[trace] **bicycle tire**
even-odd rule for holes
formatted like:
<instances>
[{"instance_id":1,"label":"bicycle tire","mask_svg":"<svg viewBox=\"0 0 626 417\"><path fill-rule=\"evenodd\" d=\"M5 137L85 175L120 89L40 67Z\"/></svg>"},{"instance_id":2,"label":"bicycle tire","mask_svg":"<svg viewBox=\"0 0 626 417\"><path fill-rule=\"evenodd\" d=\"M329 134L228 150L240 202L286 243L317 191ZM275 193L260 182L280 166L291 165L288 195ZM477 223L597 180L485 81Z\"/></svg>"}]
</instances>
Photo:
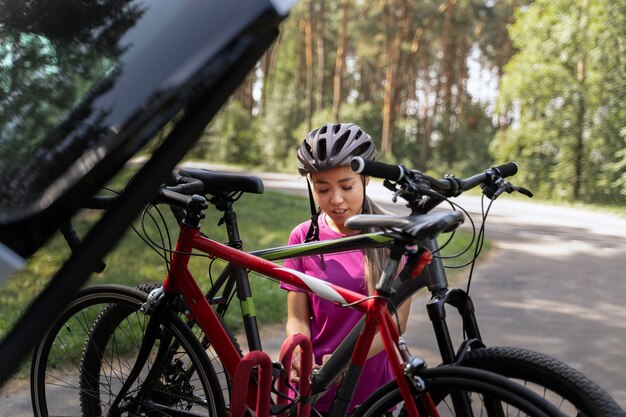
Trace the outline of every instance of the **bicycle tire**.
<instances>
[{"instance_id":1,"label":"bicycle tire","mask_svg":"<svg viewBox=\"0 0 626 417\"><path fill-rule=\"evenodd\" d=\"M440 417L478 416L503 417L513 416L520 417L554 417L562 415L554 406L524 387L502 376L479 369L459 367L438 367L436 368L419 370L418 374L424 383L424 392L430 394L436 405ZM375 392L361 405L354 410L352 417L387 417L391 411L394 416L406 416L407 412L403 405L403 399L395 380L384 385ZM451 397L463 393L469 397L471 410L454 410ZM430 415L421 404L421 400L416 397L416 404L421 415L426 416ZM411 386L415 398L419 393L415 387Z\"/></svg>"},{"instance_id":2,"label":"bicycle tire","mask_svg":"<svg viewBox=\"0 0 626 417\"><path fill-rule=\"evenodd\" d=\"M84 415L84 407L80 384L80 375L83 364L83 351L95 321L112 302L127 309L129 318L122 320L127 325L132 321L135 326L127 326L122 334L134 337L129 345L131 350L141 342L141 336L134 332L142 332L149 317L137 312L139 308L147 298L145 293L137 289L116 285L101 285L82 290L64 309L61 315L52 324L36 347L31 368L31 395L34 415L38 417L54 415ZM184 351L183 364L190 362L197 368L195 384L201 392L196 392L197 397L176 397L176 392L189 395L191 386L170 381L169 388L175 387L166 399L170 402L164 405L191 408L199 401L204 415L225 415L225 408L219 387L219 382L200 344L187 327L179 318L172 314L162 324L164 332L171 335L179 341ZM129 354L125 353L119 365L132 366L133 360L128 358ZM66 360L62 364L57 363L58 355ZM171 374L182 372L180 367L172 370ZM116 335L108 340L122 341ZM116 379L124 377L120 373Z\"/></svg>"},{"instance_id":3,"label":"bicycle tire","mask_svg":"<svg viewBox=\"0 0 626 417\"><path fill-rule=\"evenodd\" d=\"M225 405L229 410L230 406L230 395L232 388L232 382L221 360L213 348L206 339L203 332L193 321L189 321L185 318L189 327L191 328L195 335L201 342L207 356L219 380ZM222 316L217 315L224 330L230 339L231 342L241 357L243 357L243 353L240 345L235 335L230 329ZM148 294L153 290L161 287L161 283L144 283L135 287Z\"/></svg>"},{"instance_id":4,"label":"bicycle tire","mask_svg":"<svg viewBox=\"0 0 626 417\"><path fill-rule=\"evenodd\" d=\"M561 362L547 355L522 348L508 347L488 347L477 349L467 352L460 365L484 369L516 380L543 396L554 404L558 404L559 409L567 415L574 417L622 417L626 416L624 411L607 392L580 372Z\"/></svg>"}]
</instances>

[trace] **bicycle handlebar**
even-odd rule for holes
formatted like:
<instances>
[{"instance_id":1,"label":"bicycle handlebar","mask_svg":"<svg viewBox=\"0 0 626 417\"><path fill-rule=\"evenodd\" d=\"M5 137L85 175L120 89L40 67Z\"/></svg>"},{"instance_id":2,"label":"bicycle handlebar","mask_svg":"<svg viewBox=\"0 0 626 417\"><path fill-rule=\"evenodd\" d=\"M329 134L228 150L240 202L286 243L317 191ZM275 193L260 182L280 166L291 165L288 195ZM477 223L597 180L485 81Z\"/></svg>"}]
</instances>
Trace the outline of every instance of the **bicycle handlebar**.
<instances>
[{"instance_id":1,"label":"bicycle handlebar","mask_svg":"<svg viewBox=\"0 0 626 417\"><path fill-rule=\"evenodd\" d=\"M400 191L394 190L401 196L410 202L424 195L440 198L455 197L463 192L480 185L488 198L495 199L503 192L519 191L532 198L532 193L524 188L513 186L503 179L514 175L518 172L518 165L514 162L509 162L486 170L482 173L474 175L465 179L460 179L453 176L446 176L441 179L436 179L417 170L411 170L401 165L394 165L376 161L365 160L360 157L354 157L350 163L350 168L357 173L387 180L400 186Z\"/></svg>"},{"instance_id":2,"label":"bicycle handlebar","mask_svg":"<svg viewBox=\"0 0 626 417\"><path fill-rule=\"evenodd\" d=\"M376 161L365 160L360 157L354 157L350 163L350 167L354 172L395 182L409 181L409 177L418 177L426 182L435 190L447 196L455 196L459 194L459 191L466 191L493 178L503 178L515 175L518 170L518 165L514 162L509 162L489 169L466 179L458 179L454 177L445 177L442 179L438 179L431 177L416 170L410 170L401 165L394 165Z\"/></svg>"}]
</instances>

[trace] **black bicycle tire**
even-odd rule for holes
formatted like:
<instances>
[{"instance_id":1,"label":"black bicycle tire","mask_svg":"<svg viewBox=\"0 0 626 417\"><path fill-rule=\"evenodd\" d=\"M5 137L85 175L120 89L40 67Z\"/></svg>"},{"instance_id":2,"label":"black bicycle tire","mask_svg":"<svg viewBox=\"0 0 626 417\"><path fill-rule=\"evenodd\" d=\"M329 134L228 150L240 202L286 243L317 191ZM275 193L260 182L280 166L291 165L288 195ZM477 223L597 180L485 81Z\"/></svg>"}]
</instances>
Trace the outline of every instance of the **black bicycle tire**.
<instances>
[{"instance_id":1,"label":"black bicycle tire","mask_svg":"<svg viewBox=\"0 0 626 417\"><path fill-rule=\"evenodd\" d=\"M592 417L625 417L626 413L604 389L580 372L556 359L544 354L521 348L500 346L480 348L467 352L460 365L484 369L511 378L534 384L551 391L577 408L578 412L577 416Z\"/></svg>"},{"instance_id":2,"label":"black bicycle tire","mask_svg":"<svg viewBox=\"0 0 626 417\"><path fill-rule=\"evenodd\" d=\"M47 417L49 413L46 378L50 358L51 350L58 333L65 327L74 315L81 313L90 307L103 305L112 298L117 298L122 302L129 303L138 308L147 298L146 294L139 290L128 287L116 285L100 285L81 290L65 308L62 313L48 328L44 336L36 346L33 355L33 360L31 366L31 397L33 412L36 417ZM223 401L222 396L212 392L216 406L215 408L223 408ZM72 390L72 394L77 396L75 392L78 382L72 380L67 386ZM203 365L210 372L211 365L207 361ZM69 365L79 366L78 361L73 361ZM203 361L203 355L196 353L199 359ZM59 399L51 399L53 403ZM193 341L198 344L194 336ZM85 344L83 339L81 346ZM59 381L56 385L61 385Z\"/></svg>"},{"instance_id":3,"label":"black bicycle tire","mask_svg":"<svg viewBox=\"0 0 626 417\"><path fill-rule=\"evenodd\" d=\"M102 304L100 296L103 290L116 292L121 295L126 295L132 300L138 302L142 302L146 300L146 294L137 290L129 290L125 287L115 286L100 286L96 287L92 287L79 291L74 297L63 309L60 315L51 323L38 343L35 347L31 363L30 380L31 400L33 411L35 417L48 417L48 409L46 395L46 378L52 347L57 335L63 326L67 325L67 321L78 312L83 310L91 305Z\"/></svg>"},{"instance_id":4,"label":"black bicycle tire","mask_svg":"<svg viewBox=\"0 0 626 417\"><path fill-rule=\"evenodd\" d=\"M514 407L516 412L514 415L519 416L520 411L525 412L527 416L540 417L552 417L561 416L560 412L551 404L524 387L502 376L479 369L460 367L438 367L436 368L419 370L418 374L423 381L425 387L423 392L429 393L438 405L438 411L446 410L451 411L448 407L440 407L443 396L451 392L470 392L483 395ZM384 385L376 391L362 404L354 410L352 417L384 417L390 409L403 401L396 381L394 380ZM417 389L411 384L412 393L418 395ZM402 408L399 415L404 415Z\"/></svg>"},{"instance_id":5,"label":"black bicycle tire","mask_svg":"<svg viewBox=\"0 0 626 417\"><path fill-rule=\"evenodd\" d=\"M211 363L213 369L220 379L227 385L221 389L227 409L230 405L231 379L219 357L215 352L209 352L210 346L204 337L204 333L200 332L197 336L202 340L203 347ZM243 357L243 352L239 343L236 337L221 315L217 315L224 330L228 336L231 342L241 357ZM162 283L143 283L134 287L148 294L153 290L161 287Z\"/></svg>"},{"instance_id":6,"label":"black bicycle tire","mask_svg":"<svg viewBox=\"0 0 626 417\"><path fill-rule=\"evenodd\" d=\"M81 361L80 400L82 415L99 417L101 413L100 389L105 385L100 380L101 370L105 365L105 348L111 340L116 344L114 333L126 318L132 314L137 313L136 305L122 307L113 301L97 317L85 345ZM176 348L182 347L185 353L191 360L191 368L197 373L208 403L208 416L218 416L225 408L219 382L207 357L201 345L189 328L172 310L166 310L159 318L163 334L173 337L176 342ZM173 384L167 381L165 387L158 391L150 392L149 398L153 400L157 393L169 401L174 401L177 388L183 392L183 386L193 386L177 379ZM124 373L119 369L115 374L118 378ZM162 376L159 381L166 380ZM125 330L122 334L128 334Z\"/></svg>"}]
</instances>

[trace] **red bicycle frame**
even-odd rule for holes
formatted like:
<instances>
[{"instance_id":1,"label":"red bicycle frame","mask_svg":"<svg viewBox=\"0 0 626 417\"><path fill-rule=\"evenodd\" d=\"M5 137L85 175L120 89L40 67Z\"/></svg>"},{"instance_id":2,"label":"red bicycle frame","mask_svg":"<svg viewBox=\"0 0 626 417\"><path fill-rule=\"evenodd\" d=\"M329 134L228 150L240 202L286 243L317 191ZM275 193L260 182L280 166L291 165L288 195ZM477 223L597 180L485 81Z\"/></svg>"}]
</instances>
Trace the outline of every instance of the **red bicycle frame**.
<instances>
[{"instance_id":1,"label":"red bicycle frame","mask_svg":"<svg viewBox=\"0 0 626 417\"><path fill-rule=\"evenodd\" d=\"M233 378L241 359L240 354L230 340L217 315L211 307L189 270L188 265L192 250L198 250L214 258L218 258L264 275L269 278L283 282L341 305L354 304L350 307L362 311L367 315L364 329L358 340L350 362L361 367L365 363L370 346L377 330L380 332L386 352L410 417L420 417L412 397L410 386L404 374L399 356L398 340L399 333L387 308L387 300L382 297L367 297L344 288L241 251L202 236L199 227L192 227L183 223L180 232L168 275L162 284L165 292L181 294L187 302L191 316L199 325L220 358L227 373ZM256 387L250 387L248 394L248 402L251 408L255 409ZM425 403L429 410L431 416L437 416L435 408L429 396L425 396Z\"/></svg>"}]
</instances>

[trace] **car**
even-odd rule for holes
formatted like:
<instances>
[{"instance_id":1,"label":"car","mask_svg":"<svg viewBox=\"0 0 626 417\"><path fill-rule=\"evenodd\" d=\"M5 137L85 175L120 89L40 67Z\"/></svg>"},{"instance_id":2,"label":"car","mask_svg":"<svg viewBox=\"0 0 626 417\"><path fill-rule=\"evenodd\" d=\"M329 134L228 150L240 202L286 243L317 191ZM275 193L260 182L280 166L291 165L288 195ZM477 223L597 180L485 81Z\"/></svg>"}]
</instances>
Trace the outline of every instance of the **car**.
<instances>
[{"instance_id":1,"label":"car","mask_svg":"<svg viewBox=\"0 0 626 417\"><path fill-rule=\"evenodd\" d=\"M120 237L141 208L154 196L158 187L197 139L207 124L278 35L280 22L288 15L293 0L102 0L91 2L59 2L47 0L2 2L0 11L0 283L38 249L169 122L176 119L175 127L140 170L130 188L120 196L120 202L99 221L75 253L59 271L0 345L0 356L5 365L0 373L1 384L43 331L46 317L54 316L86 280L97 259L102 259Z\"/></svg>"}]
</instances>

